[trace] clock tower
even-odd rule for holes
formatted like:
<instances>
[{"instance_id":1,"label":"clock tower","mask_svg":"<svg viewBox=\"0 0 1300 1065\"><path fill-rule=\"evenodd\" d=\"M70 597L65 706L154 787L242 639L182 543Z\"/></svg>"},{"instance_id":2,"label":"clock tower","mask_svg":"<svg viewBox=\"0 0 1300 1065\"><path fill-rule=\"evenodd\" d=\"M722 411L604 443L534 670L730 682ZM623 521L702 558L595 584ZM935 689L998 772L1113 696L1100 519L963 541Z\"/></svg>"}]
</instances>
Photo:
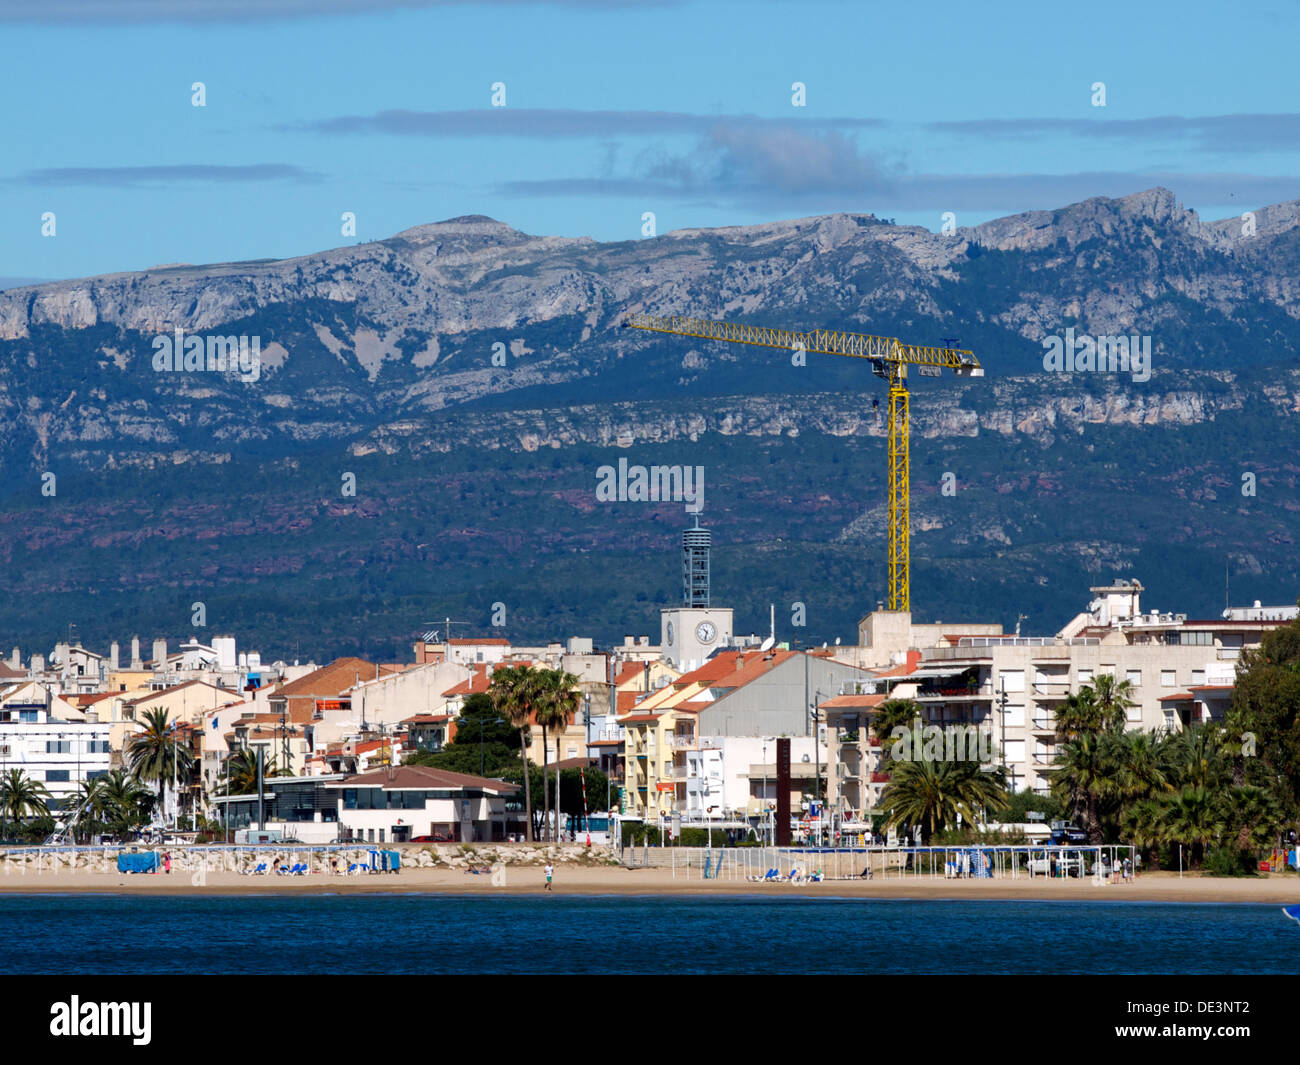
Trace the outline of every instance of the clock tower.
<instances>
[{"instance_id":1,"label":"clock tower","mask_svg":"<svg viewBox=\"0 0 1300 1065\"><path fill-rule=\"evenodd\" d=\"M676 669L687 671L698 668L718 649L730 646L733 634L733 612L731 608L713 607L679 607L661 609L661 645L663 657Z\"/></svg>"},{"instance_id":2,"label":"clock tower","mask_svg":"<svg viewBox=\"0 0 1300 1065\"><path fill-rule=\"evenodd\" d=\"M698 668L716 650L730 645L733 633L732 609L710 606L710 563L711 535L708 529L701 528L696 515L694 526L683 533L682 563L683 567L683 606L676 608L666 608L661 611L661 645L663 657L676 669L687 671Z\"/></svg>"}]
</instances>

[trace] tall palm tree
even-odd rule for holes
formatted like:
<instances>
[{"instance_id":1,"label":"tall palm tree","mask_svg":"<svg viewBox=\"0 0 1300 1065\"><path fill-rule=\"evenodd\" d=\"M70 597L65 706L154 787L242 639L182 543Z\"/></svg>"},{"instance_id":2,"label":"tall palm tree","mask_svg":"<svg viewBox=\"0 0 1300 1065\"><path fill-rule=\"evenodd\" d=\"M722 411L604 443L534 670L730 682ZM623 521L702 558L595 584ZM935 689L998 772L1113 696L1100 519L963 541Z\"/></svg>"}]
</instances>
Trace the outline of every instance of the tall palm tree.
<instances>
[{"instance_id":1,"label":"tall palm tree","mask_svg":"<svg viewBox=\"0 0 1300 1065\"><path fill-rule=\"evenodd\" d=\"M1110 761L1105 756L1102 740L1096 733L1085 732L1064 744L1050 773L1052 790L1058 799L1083 821L1091 842L1103 843L1103 835L1099 811L1100 799L1110 791Z\"/></svg>"},{"instance_id":2,"label":"tall palm tree","mask_svg":"<svg viewBox=\"0 0 1300 1065\"><path fill-rule=\"evenodd\" d=\"M162 807L167 781L173 778L178 779L187 778L195 761L187 745L183 746L179 741L176 722L171 722L165 709L146 711L143 731L135 735L128 744L128 751L131 761L131 773L139 780L156 782L158 803Z\"/></svg>"},{"instance_id":3,"label":"tall palm tree","mask_svg":"<svg viewBox=\"0 0 1300 1065\"><path fill-rule=\"evenodd\" d=\"M510 666L498 669L493 673L488 693L494 708L507 717L515 728L519 729L525 800L525 816L526 838L529 843L534 842L530 780L527 755L528 729L537 706L538 671L529 666Z\"/></svg>"},{"instance_id":4,"label":"tall palm tree","mask_svg":"<svg viewBox=\"0 0 1300 1065\"><path fill-rule=\"evenodd\" d=\"M10 769L0 780L0 805L7 820L21 822L28 816L44 817L49 815L49 806L50 796L43 783L33 780L21 769Z\"/></svg>"},{"instance_id":5,"label":"tall palm tree","mask_svg":"<svg viewBox=\"0 0 1300 1065\"><path fill-rule=\"evenodd\" d=\"M1132 698L1133 686L1129 679L1118 680L1113 673L1099 673L1091 683L1092 700L1097 709L1102 729L1109 732L1123 732L1127 721L1127 711L1137 704Z\"/></svg>"},{"instance_id":6,"label":"tall palm tree","mask_svg":"<svg viewBox=\"0 0 1300 1065\"><path fill-rule=\"evenodd\" d=\"M554 730L557 735L557 763L559 760L559 738L576 717L580 698L576 687L580 681L577 676L562 670L544 670L538 678L538 703L536 711L536 720L543 732L543 761L544 823L546 835L550 839L550 805L547 778L547 766L548 754L547 742L548 732ZM559 783L559 772L557 768L556 781L556 801L555 832L557 839L560 822Z\"/></svg>"}]
</instances>

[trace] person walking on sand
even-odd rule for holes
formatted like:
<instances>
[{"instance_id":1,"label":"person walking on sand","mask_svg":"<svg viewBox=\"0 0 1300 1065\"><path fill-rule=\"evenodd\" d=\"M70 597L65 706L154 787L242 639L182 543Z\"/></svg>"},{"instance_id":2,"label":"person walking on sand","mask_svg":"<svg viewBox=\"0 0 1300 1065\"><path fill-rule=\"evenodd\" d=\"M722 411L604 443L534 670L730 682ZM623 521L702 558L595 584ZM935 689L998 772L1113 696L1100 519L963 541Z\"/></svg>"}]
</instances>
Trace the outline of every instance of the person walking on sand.
<instances>
[{"instance_id":1,"label":"person walking on sand","mask_svg":"<svg viewBox=\"0 0 1300 1065\"><path fill-rule=\"evenodd\" d=\"M548 862L544 868L546 880L545 889L547 891L552 891L553 866Z\"/></svg>"},{"instance_id":2,"label":"person walking on sand","mask_svg":"<svg viewBox=\"0 0 1300 1065\"><path fill-rule=\"evenodd\" d=\"M171 870L171 863L170 852L164 852L163 859L164 869L166 874L170 874Z\"/></svg>"}]
</instances>

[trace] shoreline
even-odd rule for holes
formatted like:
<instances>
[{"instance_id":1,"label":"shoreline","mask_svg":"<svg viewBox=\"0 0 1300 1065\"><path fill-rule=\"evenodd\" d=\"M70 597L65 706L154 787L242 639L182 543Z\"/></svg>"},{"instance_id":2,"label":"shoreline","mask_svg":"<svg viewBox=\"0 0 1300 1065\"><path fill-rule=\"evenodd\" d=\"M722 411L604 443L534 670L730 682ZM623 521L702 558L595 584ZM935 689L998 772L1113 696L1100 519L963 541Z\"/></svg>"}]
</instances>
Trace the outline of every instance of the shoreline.
<instances>
[{"instance_id":1,"label":"shoreline","mask_svg":"<svg viewBox=\"0 0 1300 1065\"><path fill-rule=\"evenodd\" d=\"M404 869L396 874L281 876L248 876L230 872L134 874L85 870L35 873L12 871L0 876L0 895L109 895L276 897L364 894L474 896L654 896L677 897L724 896L947 901L959 900L1229 903L1290 904L1300 901L1300 878L1283 874L1249 878L1220 878L1172 873L1147 873L1128 885L1026 877L988 880L950 880L927 877L824 880L819 883L767 883L733 879L709 881L672 875L671 869L558 866L552 893L546 891L541 869L530 867L507 867L504 884L494 884L492 875L472 875L456 869Z\"/></svg>"}]
</instances>

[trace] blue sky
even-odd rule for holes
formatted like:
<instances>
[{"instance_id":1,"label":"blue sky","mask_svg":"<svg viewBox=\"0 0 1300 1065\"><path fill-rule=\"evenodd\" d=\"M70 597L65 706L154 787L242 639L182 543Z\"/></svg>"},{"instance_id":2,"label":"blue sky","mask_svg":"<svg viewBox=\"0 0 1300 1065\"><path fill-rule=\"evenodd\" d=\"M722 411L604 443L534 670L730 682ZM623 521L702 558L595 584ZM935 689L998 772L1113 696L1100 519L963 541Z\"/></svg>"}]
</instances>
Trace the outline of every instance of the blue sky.
<instances>
[{"instance_id":1,"label":"blue sky","mask_svg":"<svg viewBox=\"0 0 1300 1065\"><path fill-rule=\"evenodd\" d=\"M0 168L0 277L64 278L178 262L200 263L301 254L464 214L488 214L525 231L613 240L640 238L643 212L654 211L659 232L842 211L865 212L938 229L947 210L964 226L1001 215L1164 184L1209 219L1300 196L1300 82L1293 76L1300 12L1292 0L1261 3L999 3L707 2L433 3L405 0L0 0L3 109ZM339 233L344 211L357 214L356 238ZM206 107L191 106L191 84L206 84ZM41 215L56 215L56 237L41 236ZM806 84L806 107L791 106L795 81ZM490 106L495 82L505 83L506 107ZM1105 82L1106 107L1092 106L1094 82Z\"/></svg>"}]
</instances>

